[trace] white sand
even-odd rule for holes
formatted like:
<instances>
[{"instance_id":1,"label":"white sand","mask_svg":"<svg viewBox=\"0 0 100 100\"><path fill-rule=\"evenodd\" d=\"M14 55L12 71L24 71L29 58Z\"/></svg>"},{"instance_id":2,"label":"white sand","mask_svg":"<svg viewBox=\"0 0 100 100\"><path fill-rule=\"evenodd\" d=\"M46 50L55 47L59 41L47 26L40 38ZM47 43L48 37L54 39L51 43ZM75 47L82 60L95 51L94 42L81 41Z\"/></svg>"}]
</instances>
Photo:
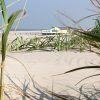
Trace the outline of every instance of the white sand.
<instances>
[{"instance_id":1,"label":"white sand","mask_svg":"<svg viewBox=\"0 0 100 100\"><path fill-rule=\"evenodd\" d=\"M87 65L99 65L100 63L100 56L99 58L96 54L87 52L79 53L81 52L73 52L70 51L66 52L41 52L23 53L13 53L7 54L18 59L27 66L28 71L29 71L34 78L34 80L38 82L41 86L51 89L52 87L52 82L53 84L54 90L60 91L63 90L65 85L72 86L72 87L81 79L85 77L96 73L100 73L100 70L96 69L92 69L79 71L72 73L64 75L58 76L51 76L53 75L62 73L69 70L77 67L81 67ZM29 79L26 71L24 67L17 61L11 58L7 57L6 66L6 73L8 73L11 78L17 83L18 83L18 81L15 77L15 76L22 81L24 81L24 79ZM99 78L100 80L100 77L95 77L84 81L79 85L77 86L81 86L81 84L85 83L89 83L98 81ZM6 78L5 81L9 82Z\"/></svg>"}]
</instances>

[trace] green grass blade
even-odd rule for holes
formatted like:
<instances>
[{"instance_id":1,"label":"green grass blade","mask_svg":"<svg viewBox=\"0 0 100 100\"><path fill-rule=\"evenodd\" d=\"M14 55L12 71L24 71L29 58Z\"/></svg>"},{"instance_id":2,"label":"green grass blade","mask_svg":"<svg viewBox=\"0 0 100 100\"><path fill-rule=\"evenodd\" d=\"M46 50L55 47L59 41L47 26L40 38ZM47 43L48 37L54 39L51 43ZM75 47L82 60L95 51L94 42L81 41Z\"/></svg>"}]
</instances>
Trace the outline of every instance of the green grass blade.
<instances>
[{"instance_id":1,"label":"green grass blade","mask_svg":"<svg viewBox=\"0 0 100 100\"><path fill-rule=\"evenodd\" d=\"M5 59L6 51L6 47L8 36L8 35L13 24L17 17L22 11L23 10L19 10L15 12L9 17L8 22L8 24L6 29L2 36L2 61L6 60Z\"/></svg>"},{"instance_id":2,"label":"green grass blade","mask_svg":"<svg viewBox=\"0 0 100 100\"><path fill-rule=\"evenodd\" d=\"M93 32L80 32L82 35L79 36L87 40L91 40L96 42L100 42L100 33L96 34Z\"/></svg>"},{"instance_id":3,"label":"green grass blade","mask_svg":"<svg viewBox=\"0 0 100 100\"><path fill-rule=\"evenodd\" d=\"M8 23L8 19L7 12L6 5L4 0L1 0L1 7L3 18L6 25Z\"/></svg>"}]
</instances>

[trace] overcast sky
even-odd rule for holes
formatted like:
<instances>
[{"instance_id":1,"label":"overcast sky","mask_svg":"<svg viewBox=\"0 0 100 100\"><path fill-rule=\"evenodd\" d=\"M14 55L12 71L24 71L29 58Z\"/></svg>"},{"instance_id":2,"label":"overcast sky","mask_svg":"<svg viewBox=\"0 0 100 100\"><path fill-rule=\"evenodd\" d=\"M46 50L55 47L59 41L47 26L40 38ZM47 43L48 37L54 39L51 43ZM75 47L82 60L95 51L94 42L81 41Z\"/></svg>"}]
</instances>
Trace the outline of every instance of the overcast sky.
<instances>
[{"instance_id":1,"label":"overcast sky","mask_svg":"<svg viewBox=\"0 0 100 100\"><path fill-rule=\"evenodd\" d=\"M28 0L26 7L27 11L27 15L21 22L18 28L25 29L44 29L49 28L53 26L64 26L60 23L63 21L67 25L72 25L72 23L66 18L58 13L56 12L59 11L63 12L67 15L73 18L74 19L78 19L83 17L92 13L92 12L87 9L93 9L93 7L89 0ZM15 9L23 8L24 4L25 4L25 0L20 0L20 2L19 2L8 9L9 13L12 13L10 12L17 10ZM86 27L91 27L93 24L92 20L86 20L82 25ZM6 0L6 3L9 4L12 2L16 1L14 0Z\"/></svg>"}]
</instances>

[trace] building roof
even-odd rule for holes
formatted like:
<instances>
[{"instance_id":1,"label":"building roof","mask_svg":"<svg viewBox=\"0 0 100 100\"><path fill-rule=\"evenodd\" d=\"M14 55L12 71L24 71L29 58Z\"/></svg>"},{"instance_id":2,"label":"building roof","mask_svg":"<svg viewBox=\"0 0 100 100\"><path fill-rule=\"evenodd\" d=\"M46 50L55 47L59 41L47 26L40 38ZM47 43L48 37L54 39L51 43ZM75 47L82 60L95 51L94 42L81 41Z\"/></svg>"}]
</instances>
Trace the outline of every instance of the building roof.
<instances>
[{"instance_id":1,"label":"building roof","mask_svg":"<svg viewBox=\"0 0 100 100\"><path fill-rule=\"evenodd\" d=\"M67 27L57 27L60 28L61 30L65 30L69 28Z\"/></svg>"}]
</instances>

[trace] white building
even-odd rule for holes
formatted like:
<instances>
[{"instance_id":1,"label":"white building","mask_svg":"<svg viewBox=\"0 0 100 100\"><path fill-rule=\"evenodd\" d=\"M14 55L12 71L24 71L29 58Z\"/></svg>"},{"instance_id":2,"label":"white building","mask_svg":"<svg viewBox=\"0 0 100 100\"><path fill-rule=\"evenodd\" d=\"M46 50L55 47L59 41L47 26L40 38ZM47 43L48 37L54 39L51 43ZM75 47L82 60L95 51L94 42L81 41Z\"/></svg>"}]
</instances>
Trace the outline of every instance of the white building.
<instances>
[{"instance_id":1,"label":"white building","mask_svg":"<svg viewBox=\"0 0 100 100\"><path fill-rule=\"evenodd\" d=\"M59 33L64 34L68 34L69 32L69 31L68 27L53 27L49 30L42 30L42 34L45 35L51 35Z\"/></svg>"}]
</instances>

